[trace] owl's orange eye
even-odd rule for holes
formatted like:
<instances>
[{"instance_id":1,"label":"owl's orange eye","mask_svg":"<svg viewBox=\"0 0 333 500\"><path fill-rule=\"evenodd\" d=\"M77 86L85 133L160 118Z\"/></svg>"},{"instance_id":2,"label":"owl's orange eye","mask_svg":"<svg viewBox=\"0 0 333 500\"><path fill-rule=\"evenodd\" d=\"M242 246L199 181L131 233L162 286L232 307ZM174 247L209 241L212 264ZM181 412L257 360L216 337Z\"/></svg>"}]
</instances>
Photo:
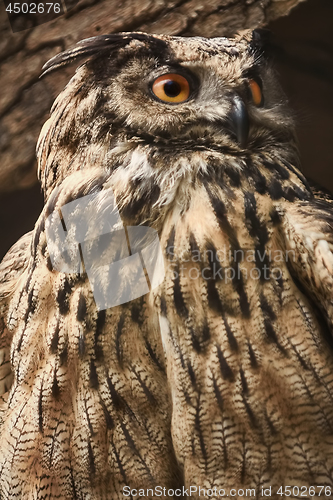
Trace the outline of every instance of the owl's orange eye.
<instances>
[{"instance_id":1,"label":"owl's orange eye","mask_svg":"<svg viewBox=\"0 0 333 500\"><path fill-rule=\"evenodd\" d=\"M254 79L250 79L248 83L252 98L253 102L255 106L259 107L263 105L263 96L262 91L260 86Z\"/></svg>"},{"instance_id":2,"label":"owl's orange eye","mask_svg":"<svg viewBox=\"0 0 333 500\"><path fill-rule=\"evenodd\" d=\"M178 74L169 73L171 74L166 74L159 77L155 80L152 86L152 90L156 97L158 97L161 101L169 103L181 103L187 100L190 94L190 87L189 83L186 78Z\"/></svg>"}]
</instances>

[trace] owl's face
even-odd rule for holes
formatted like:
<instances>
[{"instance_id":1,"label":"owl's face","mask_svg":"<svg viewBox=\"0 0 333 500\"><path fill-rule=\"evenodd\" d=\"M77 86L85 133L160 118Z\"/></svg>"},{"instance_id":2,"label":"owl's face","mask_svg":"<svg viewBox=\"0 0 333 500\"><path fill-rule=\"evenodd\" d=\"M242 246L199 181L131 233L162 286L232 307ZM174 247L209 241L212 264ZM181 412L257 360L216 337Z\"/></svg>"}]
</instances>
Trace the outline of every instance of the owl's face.
<instances>
[{"instance_id":1,"label":"owl's face","mask_svg":"<svg viewBox=\"0 0 333 500\"><path fill-rule=\"evenodd\" d=\"M146 134L167 139L171 142L186 140L199 141L204 144L217 144L235 151L248 148L252 150L265 145L268 137L274 137L283 130L286 124L285 110L281 110L283 99L275 84L269 67L251 39L243 38L232 40L225 38L217 38L210 40L198 38L165 37L161 39L144 37L142 41L134 38L123 48L109 58L97 58L88 65L93 76L104 89L104 96L107 102L104 109L116 115L118 121L133 134Z\"/></svg>"},{"instance_id":2,"label":"owl's face","mask_svg":"<svg viewBox=\"0 0 333 500\"><path fill-rule=\"evenodd\" d=\"M197 172L201 160L208 155L218 154L223 166L223 157L237 160L239 168L248 158L271 150L279 154L279 150L291 155L295 154L293 125L283 96L263 55L261 40L256 32L237 35L235 39L219 38L212 39L154 36L137 33L96 37L82 42L72 50L56 56L46 66L46 73L81 57L87 58L55 103L50 119L42 132L39 145L40 173L46 192L71 171L98 165L104 169L114 169L130 164L129 152L136 155L137 167L131 170L131 180L138 180L158 172L162 175L175 175L176 163L188 161ZM198 159L198 150L203 156Z\"/></svg>"}]
</instances>

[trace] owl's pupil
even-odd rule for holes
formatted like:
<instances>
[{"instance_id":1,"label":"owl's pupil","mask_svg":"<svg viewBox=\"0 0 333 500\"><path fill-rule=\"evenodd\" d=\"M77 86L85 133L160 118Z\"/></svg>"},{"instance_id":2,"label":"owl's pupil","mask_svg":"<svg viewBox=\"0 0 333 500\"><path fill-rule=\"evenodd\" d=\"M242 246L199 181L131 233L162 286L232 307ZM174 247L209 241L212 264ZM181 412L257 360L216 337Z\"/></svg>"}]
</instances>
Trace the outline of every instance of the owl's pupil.
<instances>
[{"instance_id":1,"label":"owl's pupil","mask_svg":"<svg viewBox=\"0 0 333 500\"><path fill-rule=\"evenodd\" d=\"M179 83L175 81L169 80L171 81L166 82L163 88L165 93L168 97L176 97L180 94L181 90L181 87Z\"/></svg>"}]
</instances>

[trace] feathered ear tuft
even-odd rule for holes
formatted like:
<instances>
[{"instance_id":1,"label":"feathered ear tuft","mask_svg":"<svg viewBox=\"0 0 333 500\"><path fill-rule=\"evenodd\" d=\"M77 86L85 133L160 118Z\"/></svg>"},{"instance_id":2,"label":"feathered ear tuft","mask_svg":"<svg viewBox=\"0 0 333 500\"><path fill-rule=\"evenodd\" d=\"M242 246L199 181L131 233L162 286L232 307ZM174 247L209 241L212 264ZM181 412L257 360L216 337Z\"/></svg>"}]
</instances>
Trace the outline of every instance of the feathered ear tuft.
<instances>
[{"instance_id":1,"label":"feathered ear tuft","mask_svg":"<svg viewBox=\"0 0 333 500\"><path fill-rule=\"evenodd\" d=\"M260 28L256 29L252 32L252 45L255 47L263 49L266 45L270 43L271 39L271 31L267 29L258 29Z\"/></svg>"},{"instance_id":2,"label":"feathered ear tuft","mask_svg":"<svg viewBox=\"0 0 333 500\"><path fill-rule=\"evenodd\" d=\"M266 48L270 43L271 39L271 31L267 29L262 28L258 28L253 30L251 29L247 29L241 30L236 34L235 38L240 41L245 40L249 45L250 51L260 52L264 52Z\"/></svg>"},{"instance_id":3,"label":"feathered ear tuft","mask_svg":"<svg viewBox=\"0 0 333 500\"><path fill-rule=\"evenodd\" d=\"M85 39L77 43L76 46L71 49L65 51L58 54L49 60L43 67L43 72L40 77L42 77L51 72L68 65L78 60L90 57L103 51L114 49L118 49L128 43L133 37L137 38L140 34L129 33L114 34L98 36Z\"/></svg>"},{"instance_id":4,"label":"feathered ear tuft","mask_svg":"<svg viewBox=\"0 0 333 500\"><path fill-rule=\"evenodd\" d=\"M252 32L252 36L250 42L250 50L254 53L259 54L257 55L265 59L273 57L274 53L274 46L272 42L272 34L270 30L266 29L261 29L257 28Z\"/></svg>"}]
</instances>

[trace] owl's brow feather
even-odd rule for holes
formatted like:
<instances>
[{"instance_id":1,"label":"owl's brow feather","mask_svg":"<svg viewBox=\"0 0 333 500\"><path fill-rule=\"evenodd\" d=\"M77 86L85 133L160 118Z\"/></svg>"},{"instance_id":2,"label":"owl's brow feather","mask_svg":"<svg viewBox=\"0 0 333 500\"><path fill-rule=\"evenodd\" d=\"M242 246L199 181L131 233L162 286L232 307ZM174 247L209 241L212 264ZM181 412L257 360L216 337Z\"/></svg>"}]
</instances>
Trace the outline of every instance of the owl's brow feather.
<instances>
[{"instance_id":1,"label":"owl's brow feather","mask_svg":"<svg viewBox=\"0 0 333 500\"><path fill-rule=\"evenodd\" d=\"M142 33L121 33L117 34L103 35L89 38L78 42L74 48L62 52L58 54L45 63L42 69L44 70L40 77L42 77L60 68L82 59L89 59L93 56L97 56L102 52L112 52L116 51L130 43L133 40L147 42L150 47L162 55L170 51L165 41L150 35Z\"/></svg>"}]
</instances>

